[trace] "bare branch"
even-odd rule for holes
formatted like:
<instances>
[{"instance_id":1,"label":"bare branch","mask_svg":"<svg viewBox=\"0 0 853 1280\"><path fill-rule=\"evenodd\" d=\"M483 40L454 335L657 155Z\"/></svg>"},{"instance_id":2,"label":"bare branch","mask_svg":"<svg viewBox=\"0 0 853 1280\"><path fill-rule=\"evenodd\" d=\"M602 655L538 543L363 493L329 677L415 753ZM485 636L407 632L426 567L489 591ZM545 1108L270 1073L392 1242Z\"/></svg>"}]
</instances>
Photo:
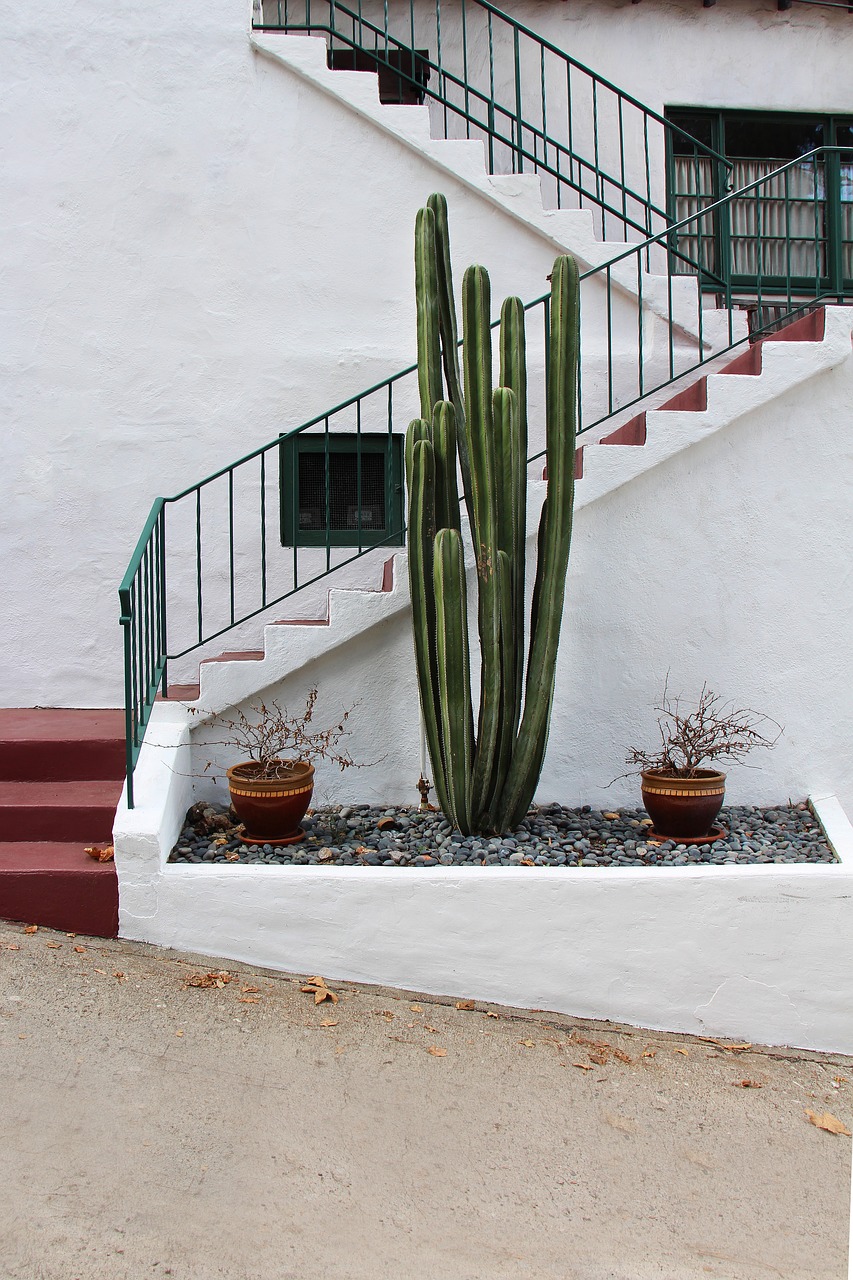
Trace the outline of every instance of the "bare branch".
<instances>
[{"instance_id":1,"label":"bare branch","mask_svg":"<svg viewBox=\"0 0 853 1280\"><path fill-rule=\"evenodd\" d=\"M659 714L658 722L661 744L659 752L651 753L639 748L631 748L626 759L627 763L671 776L694 777L703 764L710 764L719 760L740 761L756 747L773 748L783 731L782 726L770 717L747 708L738 708L726 703L704 683L695 709L686 715L681 712L682 697L670 697L667 676L660 704L654 708ZM769 735L769 729L776 729L775 735Z\"/></svg>"}]
</instances>

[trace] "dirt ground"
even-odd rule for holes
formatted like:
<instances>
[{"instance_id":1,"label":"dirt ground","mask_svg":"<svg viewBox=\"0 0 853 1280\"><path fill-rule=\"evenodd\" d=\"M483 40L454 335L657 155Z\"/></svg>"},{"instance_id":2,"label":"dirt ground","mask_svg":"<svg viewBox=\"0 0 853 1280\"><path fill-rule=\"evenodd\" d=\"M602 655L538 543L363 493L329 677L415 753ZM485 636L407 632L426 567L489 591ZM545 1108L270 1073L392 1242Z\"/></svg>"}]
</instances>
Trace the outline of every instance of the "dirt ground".
<instances>
[{"instance_id":1,"label":"dirt ground","mask_svg":"<svg viewBox=\"0 0 853 1280\"><path fill-rule=\"evenodd\" d=\"M851 1138L813 1124L827 1114L853 1130L853 1060L810 1052L724 1047L722 1043L480 1004L473 1008L410 993L328 982L338 1001L302 988L307 979L120 941L107 942L0 923L0 1118L4 1187L0 1210L1 1280L326 1280L707 1280L847 1280Z\"/></svg>"}]
</instances>

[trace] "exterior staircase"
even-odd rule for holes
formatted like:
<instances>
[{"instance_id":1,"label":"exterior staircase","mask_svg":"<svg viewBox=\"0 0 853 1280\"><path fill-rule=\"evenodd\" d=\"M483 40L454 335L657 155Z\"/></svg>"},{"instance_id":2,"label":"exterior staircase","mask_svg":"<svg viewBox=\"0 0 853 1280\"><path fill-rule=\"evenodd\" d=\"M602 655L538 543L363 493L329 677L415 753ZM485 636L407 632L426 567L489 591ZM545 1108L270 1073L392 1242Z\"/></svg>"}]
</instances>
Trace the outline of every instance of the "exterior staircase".
<instances>
[{"instance_id":1,"label":"exterior staircase","mask_svg":"<svg viewBox=\"0 0 853 1280\"><path fill-rule=\"evenodd\" d=\"M118 887L114 861L98 862L85 853L86 846L111 845L114 814L121 792L125 761L123 712L116 710L60 710L56 709L0 709L0 917L93 936L112 937L118 933Z\"/></svg>"},{"instance_id":2,"label":"exterior staircase","mask_svg":"<svg viewBox=\"0 0 853 1280\"><path fill-rule=\"evenodd\" d=\"M730 425L743 413L838 361L849 349L850 329L842 311L829 312L836 319L828 323L826 308L820 307L744 348L733 358L722 358L712 371L695 378L664 402L634 415L600 440L578 445L575 464L575 506L578 511L711 433ZM386 561L379 589L333 588L328 592L325 618L276 621L265 625L263 650L231 651L200 661L198 684L169 687L169 699L195 703L197 726L229 707L252 698L286 676L332 652L369 627L378 625L408 604L404 555L400 553ZM543 471L541 480L529 484L528 537L535 537L540 505L547 489L547 474Z\"/></svg>"}]
</instances>

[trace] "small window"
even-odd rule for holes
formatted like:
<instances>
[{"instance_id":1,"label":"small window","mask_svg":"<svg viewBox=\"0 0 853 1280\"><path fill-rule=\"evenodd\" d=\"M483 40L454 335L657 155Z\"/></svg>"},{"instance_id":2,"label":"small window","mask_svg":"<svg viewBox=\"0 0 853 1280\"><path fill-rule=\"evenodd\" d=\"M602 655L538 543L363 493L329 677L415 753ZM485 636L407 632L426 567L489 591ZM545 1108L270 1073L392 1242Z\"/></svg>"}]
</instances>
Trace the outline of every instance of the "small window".
<instances>
[{"instance_id":1,"label":"small window","mask_svg":"<svg viewBox=\"0 0 853 1280\"><path fill-rule=\"evenodd\" d=\"M367 548L374 545L400 545L404 542L402 464L402 435L364 434L303 434L283 439L280 450L281 542L289 546L334 546Z\"/></svg>"}]
</instances>

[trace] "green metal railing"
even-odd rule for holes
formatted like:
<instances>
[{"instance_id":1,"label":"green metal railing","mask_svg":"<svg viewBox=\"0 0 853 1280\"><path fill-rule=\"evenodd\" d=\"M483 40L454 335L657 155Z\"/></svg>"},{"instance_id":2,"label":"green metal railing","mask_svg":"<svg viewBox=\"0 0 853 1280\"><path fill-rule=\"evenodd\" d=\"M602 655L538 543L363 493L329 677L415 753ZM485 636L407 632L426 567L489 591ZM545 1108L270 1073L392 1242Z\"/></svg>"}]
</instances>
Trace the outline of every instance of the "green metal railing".
<instances>
[{"instance_id":1,"label":"green metal railing","mask_svg":"<svg viewBox=\"0 0 853 1280\"><path fill-rule=\"evenodd\" d=\"M379 547L399 544L404 529L393 526L380 536L362 525L361 468L378 435L395 436L420 412L416 365L411 365L248 454L170 498L156 499L119 591L124 632L128 802L133 807L133 772L157 693L166 684L168 664L191 653ZM647 397L692 374L714 359L823 301L845 301L853 294L828 271L826 195L821 176L837 148L822 148L723 198L581 276L583 348L579 384L580 433L616 428ZM292 441L314 435L311 453L322 460L320 546L283 546L281 510L297 506L292 488L300 479L281 459L293 455ZM736 321L734 285L719 272L716 246L720 225L729 225L732 208L753 208L753 220L737 230L754 258L756 323L749 335ZM540 371L528 381L532 476L541 475L550 295L544 295L525 306L529 369ZM344 546L334 546L334 436L345 432L356 464L355 521ZM810 236L805 236L802 201L778 204L777 193L795 164L813 173ZM719 310L708 312L700 284L716 291ZM774 235L765 235L770 201L773 209ZM713 341L708 335L708 316L716 317ZM697 260L692 276L683 274Z\"/></svg>"},{"instance_id":2,"label":"green metal railing","mask_svg":"<svg viewBox=\"0 0 853 1280\"><path fill-rule=\"evenodd\" d=\"M665 190L654 185L662 178L664 156L675 148L714 166L716 189L725 193L730 165L725 158L485 0L434 1L432 7L411 1L390 6L387 0L262 0L254 29L326 36L330 65L341 65L341 53L348 55L347 66L371 67L408 90L408 101L426 99L431 105L431 126L436 137L483 140L489 173L527 173L539 175L546 205L594 210L601 239L627 242L652 237L669 225Z\"/></svg>"}]
</instances>

